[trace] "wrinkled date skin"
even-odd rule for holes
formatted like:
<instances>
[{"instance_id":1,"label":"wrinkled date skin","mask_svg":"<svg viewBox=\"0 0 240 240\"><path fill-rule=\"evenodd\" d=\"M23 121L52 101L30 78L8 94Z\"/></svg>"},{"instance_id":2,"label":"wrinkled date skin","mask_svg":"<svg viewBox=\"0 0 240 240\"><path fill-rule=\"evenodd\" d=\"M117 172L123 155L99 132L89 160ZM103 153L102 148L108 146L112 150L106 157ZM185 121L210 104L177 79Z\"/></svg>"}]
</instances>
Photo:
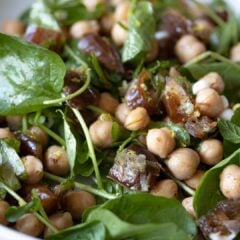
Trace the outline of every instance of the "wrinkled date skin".
<instances>
[{"instance_id":1,"label":"wrinkled date skin","mask_svg":"<svg viewBox=\"0 0 240 240\"><path fill-rule=\"evenodd\" d=\"M127 104L130 109L134 109L139 106L143 107L148 111L149 115L156 115L161 113L160 98L157 91L153 86L151 79L150 74L144 69L137 78L137 79L133 80L126 94L126 100Z\"/></svg>"},{"instance_id":2,"label":"wrinkled date skin","mask_svg":"<svg viewBox=\"0 0 240 240\"><path fill-rule=\"evenodd\" d=\"M80 95L68 101L68 104L72 107L76 108L79 110L81 110L85 108L89 105L98 105L99 99L99 93L96 89L88 87L81 95ZM66 75L65 77L64 84L64 93L67 95L69 95L75 92L81 88L83 84L83 80L81 79L81 75L77 72L73 71L69 71Z\"/></svg>"},{"instance_id":3,"label":"wrinkled date skin","mask_svg":"<svg viewBox=\"0 0 240 240\"><path fill-rule=\"evenodd\" d=\"M212 233L219 233L222 235L228 235L233 231L237 233L239 233L240 229L240 200L226 200L221 202L213 209L211 210L206 214L199 219L198 224L202 232L206 238Z\"/></svg>"},{"instance_id":4,"label":"wrinkled date skin","mask_svg":"<svg viewBox=\"0 0 240 240\"><path fill-rule=\"evenodd\" d=\"M124 73L124 69L120 58L118 53L108 41L97 35L93 34L89 34L85 36L79 41L79 42L78 46L81 51L88 55L95 55L99 62L106 68L110 70L115 71L119 73Z\"/></svg>"},{"instance_id":5,"label":"wrinkled date skin","mask_svg":"<svg viewBox=\"0 0 240 240\"><path fill-rule=\"evenodd\" d=\"M56 196L48 187L48 186L41 184L37 184L35 185L28 185L23 188L23 193L24 197L28 202L32 200L32 189L35 189L41 201L41 203L43 207L47 214L53 213L57 208L58 206L58 200Z\"/></svg>"},{"instance_id":6,"label":"wrinkled date skin","mask_svg":"<svg viewBox=\"0 0 240 240\"><path fill-rule=\"evenodd\" d=\"M43 149L42 145L30 137L22 133L16 133L16 136L17 138L20 142L20 153L22 156L31 155L32 155L38 158L38 159L42 159L42 155Z\"/></svg>"},{"instance_id":7,"label":"wrinkled date skin","mask_svg":"<svg viewBox=\"0 0 240 240\"><path fill-rule=\"evenodd\" d=\"M160 171L161 167L153 154L152 154L146 149L139 145L133 144L128 147L121 152L116 156L114 164L112 168L110 169L108 177L115 181L119 182L121 184L126 187L136 191L140 191L147 192L155 182L157 177L160 175Z\"/></svg>"},{"instance_id":8,"label":"wrinkled date skin","mask_svg":"<svg viewBox=\"0 0 240 240\"><path fill-rule=\"evenodd\" d=\"M26 31L24 37L26 41L34 43L38 45L40 45L49 49L53 51L58 52L61 50L63 43L63 37L61 33L53 30L34 26L29 26Z\"/></svg>"}]
</instances>

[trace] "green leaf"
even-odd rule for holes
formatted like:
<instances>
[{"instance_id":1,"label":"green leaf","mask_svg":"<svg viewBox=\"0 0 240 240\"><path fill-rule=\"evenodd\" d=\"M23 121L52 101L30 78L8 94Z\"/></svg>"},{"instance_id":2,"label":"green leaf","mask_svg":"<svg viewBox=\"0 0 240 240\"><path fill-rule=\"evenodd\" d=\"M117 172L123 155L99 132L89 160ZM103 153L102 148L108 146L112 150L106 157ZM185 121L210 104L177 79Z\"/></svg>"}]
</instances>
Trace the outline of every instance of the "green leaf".
<instances>
[{"instance_id":1,"label":"green leaf","mask_svg":"<svg viewBox=\"0 0 240 240\"><path fill-rule=\"evenodd\" d=\"M47 107L47 106L42 103L46 100L52 100L60 97L66 70L65 66L61 58L55 53L41 47L27 43L19 39L2 34L0 34L0 90L0 115L6 115L15 114L13 115L23 114L40 110Z\"/></svg>"},{"instance_id":2,"label":"green leaf","mask_svg":"<svg viewBox=\"0 0 240 240\"><path fill-rule=\"evenodd\" d=\"M240 126L237 125L229 121L223 120L222 119L218 121L218 125L220 132L224 139L232 143L239 144L240 142Z\"/></svg>"},{"instance_id":3,"label":"green leaf","mask_svg":"<svg viewBox=\"0 0 240 240\"><path fill-rule=\"evenodd\" d=\"M150 240L154 239L163 240L170 240L174 239L183 240L191 239L191 237L187 235L184 231L180 230L175 224L171 223L156 224L152 223L140 224L131 224L121 220L114 214L110 211L106 209L100 209L96 209L91 212L88 217L87 221L89 222L96 221L100 221L104 224L108 231L111 239L127 239L131 238L141 240Z\"/></svg>"},{"instance_id":4,"label":"green leaf","mask_svg":"<svg viewBox=\"0 0 240 240\"><path fill-rule=\"evenodd\" d=\"M92 221L94 222L80 224L75 226L59 232L60 233L49 235L51 236L46 237L46 240L94 240L106 240L106 230L103 224L99 221Z\"/></svg>"},{"instance_id":5,"label":"green leaf","mask_svg":"<svg viewBox=\"0 0 240 240\"><path fill-rule=\"evenodd\" d=\"M203 179L202 179L200 184L196 191L195 195L194 196L194 208L198 216L199 217L200 217L208 212L209 210L214 208L217 204L219 202L225 199L225 198L221 192L219 186L219 177L224 168L229 165L232 164L240 165L240 150L238 150L235 152L230 156L216 165L205 173Z\"/></svg>"},{"instance_id":6,"label":"green leaf","mask_svg":"<svg viewBox=\"0 0 240 240\"><path fill-rule=\"evenodd\" d=\"M74 176L74 170L76 158L77 152L77 141L71 130L70 125L69 125L63 112L59 110L57 110L61 113L64 123L64 135L66 147L67 153L68 158L71 172L71 176Z\"/></svg>"},{"instance_id":7,"label":"green leaf","mask_svg":"<svg viewBox=\"0 0 240 240\"><path fill-rule=\"evenodd\" d=\"M39 27L41 27L54 30L56 31L60 31L60 28L58 23L53 15L47 5L46 5L44 0L38 0L33 3L31 8L30 11L29 23L35 25Z\"/></svg>"},{"instance_id":8,"label":"green leaf","mask_svg":"<svg viewBox=\"0 0 240 240\"><path fill-rule=\"evenodd\" d=\"M106 209L112 212L122 220L131 224L144 224L153 223L157 224L172 223L189 235L196 235L196 226L193 220L177 200L160 197L153 196L149 194L140 193L138 194L126 195L113 200L111 200L100 206L99 208Z\"/></svg>"},{"instance_id":9,"label":"green leaf","mask_svg":"<svg viewBox=\"0 0 240 240\"><path fill-rule=\"evenodd\" d=\"M151 49L155 31L156 25L154 18L154 14L152 4L146 1L142 1L137 3L136 7L134 8L133 13L129 20L128 29L128 36L124 44L123 50L122 57L123 62L133 61L140 57L144 57L145 54Z\"/></svg>"}]
</instances>

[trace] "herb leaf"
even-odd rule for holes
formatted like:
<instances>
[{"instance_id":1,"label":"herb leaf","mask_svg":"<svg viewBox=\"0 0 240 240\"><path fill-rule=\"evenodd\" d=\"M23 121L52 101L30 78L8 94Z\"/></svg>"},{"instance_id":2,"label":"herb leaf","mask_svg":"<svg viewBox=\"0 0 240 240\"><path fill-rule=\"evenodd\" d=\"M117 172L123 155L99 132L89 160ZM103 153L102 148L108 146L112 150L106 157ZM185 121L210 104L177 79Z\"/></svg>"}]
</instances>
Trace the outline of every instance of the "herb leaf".
<instances>
[{"instance_id":1,"label":"herb leaf","mask_svg":"<svg viewBox=\"0 0 240 240\"><path fill-rule=\"evenodd\" d=\"M133 61L140 57L144 57L144 55L147 51L151 49L152 42L154 37L155 29L155 25L154 14L152 4L146 1L140 1L136 6L134 10L132 15L129 20L128 32L128 36L124 44L122 56L123 62Z\"/></svg>"},{"instance_id":2,"label":"herb leaf","mask_svg":"<svg viewBox=\"0 0 240 240\"><path fill-rule=\"evenodd\" d=\"M0 34L0 59L1 63L0 68L0 115L6 115L13 114L15 115L27 113L40 110L47 107L43 103L44 101L59 98L60 96L63 85L63 81L66 69L64 63L58 55L48 50L25 42L19 39L2 34Z\"/></svg>"}]
</instances>

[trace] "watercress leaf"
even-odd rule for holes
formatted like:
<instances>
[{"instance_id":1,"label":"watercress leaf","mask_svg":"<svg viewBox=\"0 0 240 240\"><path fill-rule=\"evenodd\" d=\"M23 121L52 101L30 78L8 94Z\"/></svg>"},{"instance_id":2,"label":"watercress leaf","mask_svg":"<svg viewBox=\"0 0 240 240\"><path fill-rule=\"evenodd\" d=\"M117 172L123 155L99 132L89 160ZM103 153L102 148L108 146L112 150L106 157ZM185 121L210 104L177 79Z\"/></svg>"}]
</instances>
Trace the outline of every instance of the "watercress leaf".
<instances>
[{"instance_id":1,"label":"watercress leaf","mask_svg":"<svg viewBox=\"0 0 240 240\"><path fill-rule=\"evenodd\" d=\"M183 230L178 229L176 225L172 223L156 224L151 223L141 224L131 224L121 220L114 214L110 211L105 209L99 209L97 208L92 211L88 217L87 222L96 221L100 221L104 224L108 231L111 239L127 239L131 238L141 240L149 240L157 238L159 240L163 240L178 239L184 240L191 239L191 237L187 235Z\"/></svg>"},{"instance_id":2,"label":"watercress leaf","mask_svg":"<svg viewBox=\"0 0 240 240\"><path fill-rule=\"evenodd\" d=\"M67 121L66 118L66 117L63 112L59 110L62 116L64 124L64 136L66 145L66 149L69 162L71 174L71 176L74 176L74 171L75 163L77 152L77 141L71 130L70 126Z\"/></svg>"},{"instance_id":3,"label":"watercress leaf","mask_svg":"<svg viewBox=\"0 0 240 240\"><path fill-rule=\"evenodd\" d=\"M33 3L31 8L30 11L29 23L35 25L39 27L41 27L54 30L56 31L60 31L60 29L59 25L48 6L46 5L44 0L38 0Z\"/></svg>"},{"instance_id":4,"label":"watercress leaf","mask_svg":"<svg viewBox=\"0 0 240 240\"><path fill-rule=\"evenodd\" d=\"M215 166L206 172L199 186L196 191L195 195L194 196L194 208L198 216L199 217L200 217L205 214L211 209L215 207L217 203L225 199L225 198L221 192L219 186L219 178L221 173L225 167L231 164L233 164L240 165L240 150L237 150L231 155L227 158L219 163Z\"/></svg>"},{"instance_id":5,"label":"watercress leaf","mask_svg":"<svg viewBox=\"0 0 240 240\"><path fill-rule=\"evenodd\" d=\"M57 240L55 239L62 240L106 240L107 235L106 230L103 224L99 221L92 221L92 222L75 225L75 226L59 232L46 237L46 240Z\"/></svg>"},{"instance_id":6,"label":"watercress leaf","mask_svg":"<svg viewBox=\"0 0 240 240\"><path fill-rule=\"evenodd\" d=\"M0 35L0 90L0 115L8 115L12 114L17 115L37 111L47 107L47 106L42 103L46 100L50 100L58 98L61 96L61 92L66 69L63 61L57 54L41 47L27 43L17 38L1 34Z\"/></svg>"},{"instance_id":7,"label":"watercress leaf","mask_svg":"<svg viewBox=\"0 0 240 240\"><path fill-rule=\"evenodd\" d=\"M220 120L218 121L218 125L220 132L224 139L225 140L227 140L232 143L239 144L240 142L240 126L237 125L229 121L220 119L222 120Z\"/></svg>"},{"instance_id":8,"label":"watercress leaf","mask_svg":"<svg viewBox=\"0 0 240 240\"><path fill-rule=\"evenodd\" d=\"M39 202L34 199L33 200L26 204L22 206L14 206L9 208L6 213L6 217L8 221L12 223L15 222L22 216L26 213L33 209L37 209L39 204Z\"/></svg>"},{"instance_id":9,"label":"watercress leaf","mask_svg":"<svg viewBox=\"0 0 240 240\"><path fill-rule=\"evenodd\" d=\"M177 200L160 197L153 196L149 194L139 193L138 194L126 195L113 200L110 200L104 204L100 206L100 208L107 209L115 214L123 221L133 224L137 224L156 223L160 224L167 223L172 223L185 232L190 235L196 235L196 226L193 220Z\"/></svg>"},{"instance_id":10,"label":"watercress leaf","mask_svg":"<svg viewBox=\"0 0 240 240\"><path fill-rule=\"evenodd\" d=\"M133 14L129 17L128 32L128 36L124 44L122 55L123 62L134 61L138 58L144 57L145 53L150 50L154 36L156 25L153 13L153 8L151 3L146 1L139 1L136 6L133 10Z\"/></svg>"},{"instance_id":11,"label":"watercress leaf","mask_svg":"<svg viewBox=\"0 0 240 240\"><path fill-rule=\"evenodd\" d=\"M240 107L239 107L235 110L234 111L233 115L231 119L231 123L233 123L239 126L240 126Z\"/></svg>"},{"instance_id":12,"label":"watercress leaf","mask_svg":"<svg viewBox=\"0 0 240 240\"><path fill-rule=\"evenodd\" d=\"M240 65L236 64L237 63L223 62L212 62L208 63L200 63L192 64L188 66L186 66L186 68L191 74L194 78L196 81L205 75L210 72L215 72L219 73L222 77L225 83L225 90L224 94L226 95L229 100L234 101L240 99L240 91L236 90L240 88L240 83L239 79L240 71Z\"/></svg>"}]
</instances>

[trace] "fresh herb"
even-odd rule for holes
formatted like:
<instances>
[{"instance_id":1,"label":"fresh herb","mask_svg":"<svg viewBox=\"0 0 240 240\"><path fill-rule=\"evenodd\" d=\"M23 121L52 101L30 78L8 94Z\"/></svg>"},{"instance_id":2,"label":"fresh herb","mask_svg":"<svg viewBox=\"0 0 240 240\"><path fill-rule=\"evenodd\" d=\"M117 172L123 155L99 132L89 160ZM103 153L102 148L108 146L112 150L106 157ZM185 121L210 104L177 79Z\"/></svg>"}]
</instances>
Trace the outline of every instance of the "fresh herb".
<instances>
[{"instance_id":1,"label":"fresh herb","mask_svg":"<svg viewBox=\"0 0 240 240\"><path fill-rule=\"evenodd\" d=\"M124 44L123 50L122 57L123 62L136 61L144 57L147 52L151 49L152 43L154 37L155 29L155 22L153 12L153 8L151 3L146 1L139 1L133 11L132 17L130 15L128 30L128 35L127 39Z\"/></svg>"}]
</instances>

